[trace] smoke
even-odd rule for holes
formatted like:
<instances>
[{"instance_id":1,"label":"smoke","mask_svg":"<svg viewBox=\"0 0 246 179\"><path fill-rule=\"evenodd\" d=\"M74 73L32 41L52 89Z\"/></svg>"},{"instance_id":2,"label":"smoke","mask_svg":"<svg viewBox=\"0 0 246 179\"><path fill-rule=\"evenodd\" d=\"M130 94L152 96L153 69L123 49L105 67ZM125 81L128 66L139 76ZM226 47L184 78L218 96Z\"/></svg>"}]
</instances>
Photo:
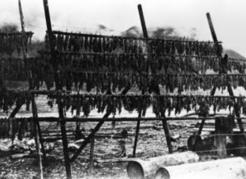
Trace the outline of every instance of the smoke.
<instances>
[{"instance_id":1,"label":"smoke","mask_svg":"<svg viewBox=\"0 0 246 179\"><path fill-rule=\"evenodd\" d=\"M5 23L1 26L0 27L0 32L7 33L17 32L19 30L17 25L13 23Z\"/></svg>"},{"instance_id":2,"label":"smoke","mask_svg":"<svg viewBox=\"0 0 246 179\"><path fill-rule=\"evenodd\" d=\"M139 28L137 26L133 26L131 27L126 30L122 32L121 33L122 36L129 37L141 37L141 33Z\"/></svg>"},{"instance_id":3,"label":"smoke","mask_svg":"<svg viewBox=\"0 0 246 179\"><path fill-rule=\"evenodd\" d=\"M140 24L138 16L131 13L123 13L115 12L114 8L110 8L110 5L122 9L115 1L107 1L109 7L104 10L100 7L106 2L96 1L99 3L94 4L88 1L85 4L78 0L71 1L65 0L53 1L49 0L49 4L52 24L54 30L70 31L75 32L93 33L109 35L120 35L140 37L142 36L142 32L141 27L135 25ZM22 4L26 31L34 31L34 39L43 40L46 32L46 26L42 0L22 0ZM0 1L0 27L7 23L10 24L15 24L20 30L20 20L17 0L10 0L6 1ZM197 32L195 28L189 29L185 34L183 29L171 27L148 27L148 29L150 36L162 38L166 37L183 36L187 36L190 38L197 38ZM123 7L131 7L133 10L128 12L136 12L135 4L130 5L121 1ZM99 9L100 11L100 15L96 14ZM68 9L69 7L73 9Z\"/></svg>"},{"instance_id":4,"label":"smoke","mask_svg":"<svg viewBox=\"0 0 246 179\"><path fill-rule=\"evenodd\" d=\"M148 31L149 35L151 38L168 39L186 39L195 40L197 36L196 28L193 28L188 31L188 33L185 33L181 34L177 28L171 27L157 27L155 28L149 28ZM143 37L143 35L140 28L136 26L133 26L129 28L121 33L122 36L133 37ZM183 30L182 32L184 32Z\"/></svg>"}]
</instances>

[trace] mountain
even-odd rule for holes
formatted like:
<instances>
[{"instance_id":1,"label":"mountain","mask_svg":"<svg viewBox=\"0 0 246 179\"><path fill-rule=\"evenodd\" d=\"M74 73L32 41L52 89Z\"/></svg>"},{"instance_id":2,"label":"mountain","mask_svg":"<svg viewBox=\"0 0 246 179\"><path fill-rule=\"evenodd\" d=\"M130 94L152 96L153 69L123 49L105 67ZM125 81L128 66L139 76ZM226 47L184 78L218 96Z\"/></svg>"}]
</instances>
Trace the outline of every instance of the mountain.
<instances>
[{"instance_id":1,"label":"mountain","mask_svg":"<svg viewBox=\"0 0 246 179\"><path fill-rule=\"evenodd\" d=\"M223 54L227 54L230 58L239 59L245 60L246 62L246 57L243 56L237 52L231 49L225 49L223 53Z\"/></svg>"},{"instance_id":2,"label":"mountain","mask_svg":"<svg viewBox=\"0 0 246 179\"><path fill-rule=\"evenodd\" d=\"M121 33L122 36L129 37L141 37L141 31L137 26L133 26L129 28Z\"/></svg>"}]
</instances>

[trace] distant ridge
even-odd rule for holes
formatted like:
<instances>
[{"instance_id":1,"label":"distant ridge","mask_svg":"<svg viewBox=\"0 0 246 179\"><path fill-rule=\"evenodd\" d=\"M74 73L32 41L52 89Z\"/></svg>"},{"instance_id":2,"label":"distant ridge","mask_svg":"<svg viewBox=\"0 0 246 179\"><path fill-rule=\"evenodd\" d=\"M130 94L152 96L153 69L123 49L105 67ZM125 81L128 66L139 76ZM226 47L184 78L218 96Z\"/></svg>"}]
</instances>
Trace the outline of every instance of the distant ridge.
<instances>
[{"instance_id":1,"label":"distant ridge","mask_svg":"<svg viewBox=\"0 0 246 179\"><path fill-rule=\"evenodd\" d=\"M225 49L223 53L228 55L230 58L237 59L241 59L246 61L246 57L245 57L237 52L231 49Z\"/></svg>"}]
</instances>

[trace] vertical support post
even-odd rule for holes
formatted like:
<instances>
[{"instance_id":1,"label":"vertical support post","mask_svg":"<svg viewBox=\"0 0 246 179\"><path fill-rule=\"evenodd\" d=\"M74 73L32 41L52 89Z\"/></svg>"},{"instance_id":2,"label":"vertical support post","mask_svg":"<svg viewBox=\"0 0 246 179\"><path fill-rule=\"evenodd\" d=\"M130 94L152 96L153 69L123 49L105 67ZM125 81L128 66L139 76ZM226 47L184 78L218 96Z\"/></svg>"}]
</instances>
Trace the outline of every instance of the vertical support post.
<instances>
[{"instance_id":1,"label":"vertical support post","mask_svg":"<svg viewBox=\"0 0 246 179\"><path fill-rule=\"evenodd\" d=\"M139 4L138 7L139 15L141 23L143 34L144 38L148 39L146 38L148 38L148 34L145 21L143 12L141 4ZM133 149L133 157L137 156L136 155L136 152L138 140L139 133L141 120L141 110L139 113L136 129L135 133L135 137Z\"/></svg>"},{"instance_id":2,"label":"vertical support post","mask_svg":"<svg viewBox=\"0 0 246 179\"><path fill-rule=\"evenodd\" d=\"M95 136L93 135L91 139L89 140L91 140L90 153L90 159L89 163L90 161L89 166L89 173L93 174L91 173L93 173L94 165L94 148Z\"/></svg>"},{"instance_id":3,"label":"vertical support post","mask_svg":"<svg viewBox=\"0 0 246 179\"><path fill-rule=\"evenodd\" d=\"M10 125L9 136L11 136L12 141L12 145L13 145L14 139L15 135L14 137L13 126L13 120L15 116L23 105L25 103L22 101L18 101L18 104L17 102L16 106L9 116L8 119L10 121Z\"/></svg>"},{"instance_id":4,"label":"vertical support post","mask_svg":"<svg viewBox=\"0 0 246 179\"><path fill-rule=\"evenodd\" d=\"M240 132L244 133L244 129L242 121L240 117L240 108L236 102L234 98L233 100L235 104L234 105L235 116L236 114L238 124L239 126ZM230 96L234 97L233 89L232 88L230 84L228 83L227 85L228 91L230 95Z\"/></svg>"},{"instance_id":5,"label":"vertical support post","mask_svg":"<svg viewBox=\"0 0 246 179\"><path fill-rule=\"evenodd\" d=\"M221 53L217 50L220 48L218 42L217 35L216 35L214 27L212 21L211 17L209 13L206 13L206 18L207 16L208 23L212 37L213 40L216 45L217 52L217 56L220 57L221 57ZM204 120L203 118L199 127L199 129L195 137L194 147L193 149L195 150L198 140L198 136L200 136L202 132L202 130L204 126L205 122L205 117ZM214 87L211 92L210 95L213 96L214 96L214 95L216 91L217 86L214 86Z\"/></svg>"},{"instance_id":6,"label":"vertical support post","mask_svg":"<svg viewBox=\"0 0 246 179\"><path fill-rule=\"evenodd\" d=\"M168 124L166 119L164 119L162 120L163 128L165 133L166 139L167 144L169 153L172 153L173 151L171 142L171 138L169 130Z\"/></svg>"},{"instance_id":7,"label":"vertical support post","mask_svg":"<svg viewBox=\"0 0 246 179\"><path fill-rule=\"evenodd\" d=\"M87 144L90 143L91 138L94 137L94 136L96 133L101 127L104 123L105 119L107 119L110 115L113 112L109 111L103 116L102 120L95 126L95 127L91 132L88 137L86 137L80 147L75 154L71 157L70 162L72 162L76 159ZM128 87L124 89L121 93L121 95L126 95L126 93L130 90L130 86L128 86Z\"/></svg>"},{"instance_id":8,"label":"vertical support post","mask_svg":"<svg viewBox=\"0 0 246 179\"><path fill-rule=\"evenodd\" d=\"M72 178L70 162L69 156L68 145L67 137L66 132L66 122L64 120L64 116L63 105L61 101L61 99L59 99L58 108L60 121L60 125L62 138L63 145L63 149L65 164L66 171L67 177L67 179L71 179Z\"/></svg>"},{"instance_id":9,"label":"vertical support post","mask_svg":"<svg viewBox=\"0 0 246 179\"><path fill-rule=\"evenodd\" d=\"M228 125L228 124L229 123L224 121L229 119L228 118L218 117L216 118L215 119L215 139L214 137L216 148L217 146L217 153L220 158L222 158L226 157L227 153L226 146L226 135L224 135L228 132L227 128L231 126L225 126Z\"/></svg>"},{"instance_id":10,"label":"vertical support post","mask_svg":"<svg viewBox=\"0 0 246 179\"><path fill-rule=\"evenodd\" d=\"M207 18L209 26L213 40L215 43L218 43L217 35L216 35L214 27L212 21L210 14L211 13L206 13Z\"/></svg>"},{"instance_id":11,"label":"vertical support post","mask_svg":"<svg viewBox=\"0 0 246 179\"><path fill-rule=\"evenodd\" d=\"M208 23L212 37L213 40L216 45L216 48L218 48L218 42L217 35L216 35L214 27L212 21L211 17L209 13L206 13L206 18L207 16ZM198 140L198 136L200 136L202 132L202 130L204 126L205 122L205 117L204 120L203 118L199 127L199 129L196 135L194 145L194 150L195 150ZM216 91L217 86L214 86L210 94L211 96L215 96L214 95ZM217 57L221 57L221 53L216 54L219 56Z\"/></svg>"},{"instance_id":12,"label":"vertical support post","mask_svg":"<svg viewBox=\"0 0 246 179\"><path fill-rule=\"evenodd\" d=\"M1 88L5 88L6 87L5 84L4 69L4 60L1 59L0 61L1 69L0 68L1 71L0 76L1 74L0 78L0 82Z\"/></svg>"},{"instance_id":13,"label":"vertical support post","mask_svg":"<svg viewBox=\"0 0 246 179\"><path fill-rule=\"evenodd\" d=\"M141 23L143 34L144 38L148 39L146 38L148 38L148 34L145 21L143 12L141 4L139 4L138 7L139 15ZM133 157L137 156L136 155L136 152L138 140L139 133L141 120L141 110L139 113L136 129L135 133L135 137L133 149Z\"/></svg>"},{"instance_id":14,"label":"vertical support post","mask_svg":"<svg viewBox=\"0 0 246 179\"><path fill-rule=\"evenodd\" d=\"M33 115L34 129L35 140L36 148L38 154L39 168L40 179L41 179L45 178L43 176L43 170L42 159L42 155L40 149L40 142L39 144L40 139L38 133L38 124L37 126L38 121L38 117L37 106L36 106L34 94L32 94L32 111ZM43 146L42 148L44 149Z\"/></svg>"},{"instance_id":15,"label":"vertical support post","mask_svg":"<svg viewBox=\"0 0 246 179\"><path fill-rule=\"evenodd\" d=\"M148 39L146 38L148 38L148 34L147 30L144 16L141 4L139 4L138 7L139 14L142 28L144 38Z\"/></svg>"},{"instance_id":16,"label":"vertical support post","mask_svg":"<svg viewBox=\"0 0 246 179\"><path fill-rule=\"evenodd\" d=\"M25 31L24 17L22 7L21 0L18 1L19 9L20 19L22 35L22 49L23 55L25 66L26 71L29 82L29 89L33 89L32 82L32 74L27 67L28 66L27 57L27 50L26 41L27 39ZM45 152L42 139L41 131L39 123L39 121L34 121L34 125L35 141L37 137L39 138L39 140L36 140L41 143L42 152L45 159ZM35 102L35 98L33 96L32 103L34 103L34 107L36 106ZM38 120L38 118L33 117L34 120ZM37 142L36 145L39 145ZM37 131L36 133L36 129L37 127ZM37 109L36 112L37 114ZM40 136L36 136L37 135L38 135Z\"/></svg>"},{"instance_id":17,"label":"vertical support post","mask_svg":"<svg viewBox=\"0 0 246 179\"><path fill-rule=\"evenodd\" d=\"M68 145L66 131L66 125L64 120L64 116L63 105L60 97L62 97L59 94L58 99L58 109L60 121L61 132L62 136L63 148L63 152L64 156L65 164L67 179L71 179L72 178L70 162L68 149ZM53 67L55 71L56 89L57 90L61 90L59 83L58 73L56 61L56 56L54 46L54 42L52 30L50 15L48 3L48 0L43 0L44 9L46 21L47 30L49 39L49 44L51 52L52 60Z\"/></svg>"},{"instance_id":18,"label":"vertical support post","mask_svg":"<svg viewBox=\"0 0 246 179\"><path fill-rule=\"evenodd\" d=\"M209 13L206 13L206 15L208 22L210 30L212 37L213 40L217 47L215 48L218 48L218 42L217 35L216 35L214 27L212 21L211 17ZM200 125L197 135L201 135L202 130L205 123L205 119L203 119ZM212 90L210 94L211 96L215 96L214 95L216 91L216 85ZM220 57L221 57L221 52L220 54L216 54ZM197 139L196 141L195 139L195 145L193 146L196 146Z\"/></svg>"},{"instance_id":19,"label":"vertical support post","mask_svg":"<svg viewBox=\"0 0 246 179\"><path fill-rule=\"evenodd\" d=\"M164 118L162 121L164 132L165 134L168 147L169 153L172 153L172 149L171 138L168 125L167 121ZM148 39L148 32L147 30L145 21L143 12L141 4L139 4L138 7L139 14L142 28L143 33L144 37L144 38ZM160 91L158 90L156 95L160 95ZM164 113L163 116L161 116L165 118ZM160 116L160 115L158 116L159 118Z\"/></svg>"},{"instance_id":20,"label":"vertical support post","mask_svg":"<svg viewBox=\"0 0 246 179\"><path fill-rule=\"evenodd\" d=\"M138 118L136 129L135 136L135 138L133 150L133 157L136 157L136 151L138 139L140 126L141 114L141 113L140 111Z\"/></svg>"},{"instance_id":21,"label":"vertical support post","mask_svg":"<svg viewBox=\"0 0 246 179\"><path fill-rule=\"evenodd\" d=\"M91 132L88 137L85 138L80 147L75 154L71 157L70 161L72 162L76 159L87 144L91 142L91 138L93 138L96 133L101 127L104 123L105 119L106 119L110 116L111 112L107 112L103 117L102 119L95 127Z\"/></svg>"},{"instance_id":22,"label":"vertical support post","mask_svg":"<svg viewBox=\"0 0 246 179\"><path fill-rule=\"evenodd\" d=\"M206 13L206 14L208 21L209 25L213 40L217 45L217 47L218 57L222 57L222 48L218 43L218 41L214 28L210 14L211 13ZM235 107L234 108L237 118L237 119L239 126L241 132L244 132L244 130L241 118L240 119L240 114L238 110L238 108L235 103ZM228 83L227 85L228 91L230 95L230 96L234 97L234 94L230 84ZM235 102L235 98L234 101Z\"/></svg>"},{"instance_id":23,"label":"vertical support post","mask_svg":"<svg viewBox=\"0 0 246 179\"><path fill-rule=\"evenodd\" d=\"M219 44L216 33L215 34L215 30L213 24L212 19L210 15L210 13L206 13L207 18L209 26L213 41L214 42L216 46L215 45L216 49L217 55L219 58L222 58L222 53L223 49L221 44ZM220 72L221 74L221 69Z\"/></svg>"},{"instance_id":24,"label":"vertical support post","mask_svg":"<svg viewBox=\"0 0 246 179\"><path fill-rule=\"evenodd\" d=\"M52 32L51 20L50 15L48 3L48 0L43 0L44 9L46 22L47 29L49 41L50 48L52 53L54 53L54 44Z\"/></svg>"},{"instance_id":25,"label":"vertical support post","mask_svg":"<svg viewBox=\"0 0 246 179\"><path fill-rule=\"evenodd\" d=\"M26 38L25 28L24 21L24 17L22 9L21 0L19 0L18 3L19 8L20 20L21 25L22 37L22 49L25 62L27 58L27 48L25 44L27 37Z\"/></svg>"},{"instance_id":26,"label":"vertical support post","mask_svg":"<svg viewBox=\"0 0 246 179\"><path fill-rule=\"evenodd\" d=\"M217 52L218 54L216 55L220 58L222 58L222 46L218 44L218 40L214 29L210 14L208 13L206 13L209 25L213 40L216 44ZM225 137L218 136L217 138L216 136L216 141L219 154L219 155L224 156L225 154ZM238 109L238 104L236 104L236 102L234 98L233 99L234 103L234 110L237 117L237 119L239 126L241 132L244 132L244 130L242 122L240 116L239 107ZM219 125L221 121L215 121L218 123L216 123L217 125L215 126L218 132L219 133L224 130L223 127L224 126ZM231 97L234 97L234 94L231 86L228 82L227 86L229 94ZM222 70L221 68L220 73L222 73L223 69Z\"/></svg>"}]
</instances>

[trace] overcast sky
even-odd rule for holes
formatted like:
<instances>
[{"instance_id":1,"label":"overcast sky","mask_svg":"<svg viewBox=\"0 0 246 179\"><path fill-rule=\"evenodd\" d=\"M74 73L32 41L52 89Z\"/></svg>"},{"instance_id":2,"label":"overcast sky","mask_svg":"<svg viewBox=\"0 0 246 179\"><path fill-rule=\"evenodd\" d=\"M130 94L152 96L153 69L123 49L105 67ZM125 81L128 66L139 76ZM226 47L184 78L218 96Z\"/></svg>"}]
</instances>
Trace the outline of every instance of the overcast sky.
<instances>
[{"instance_id":1,"label":"overcast sky","mask_svg":"<svg viewBox=\"0 0 246 179\"><path fill-rule=\"evenodd\" d=\"M218 38L222 41L225 48L231 48L246 56L246 49L244 41L246 38L246 0L49 0L53 28L68 31L79 31L96 33L98 25L102 24L118 33L127 29L132 26L136 26L140 27L140 23L137 8L138 3L142 4L147 26L148 28L163 27L175 27L180 35L184 36L188 36L192 33L196 32L198 40L212 40L205 14L210 11ZM27 30L31 30L36 34L35 38L42 38L46 29L43 8L42 0L22 0L22 4L24 13ZM19 23L18 4L18 0L0 0L0 24L9 23Z\"/></svg>"}]
</instances>

